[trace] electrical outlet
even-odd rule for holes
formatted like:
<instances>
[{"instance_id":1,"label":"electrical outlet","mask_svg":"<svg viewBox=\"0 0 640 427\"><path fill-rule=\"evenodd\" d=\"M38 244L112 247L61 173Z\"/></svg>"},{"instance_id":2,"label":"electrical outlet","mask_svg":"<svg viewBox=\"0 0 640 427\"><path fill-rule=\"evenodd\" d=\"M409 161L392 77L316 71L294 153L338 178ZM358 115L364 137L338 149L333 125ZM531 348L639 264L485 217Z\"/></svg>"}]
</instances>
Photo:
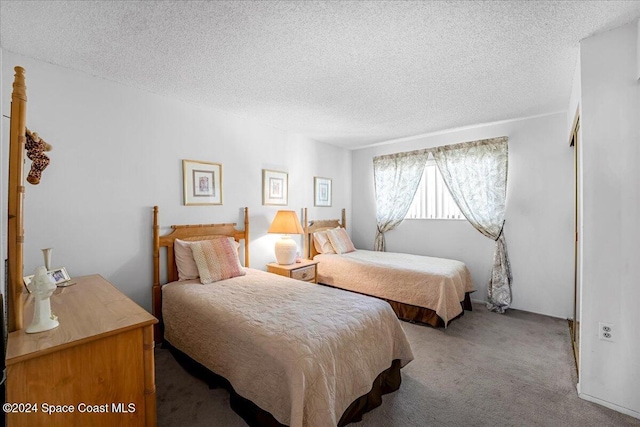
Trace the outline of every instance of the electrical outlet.
<instances>
[{"instance_id":1,"label":"electrical outlet","mask_svg":"<svg viewBox=\"0 0 640 427\"><path fill-rule=\"evenodd\" d=\"M599 336L600 340L610 341L614 342L614 331L613 324L609 323L600 322L599 325Z\"/></svg>"}]
</instances>

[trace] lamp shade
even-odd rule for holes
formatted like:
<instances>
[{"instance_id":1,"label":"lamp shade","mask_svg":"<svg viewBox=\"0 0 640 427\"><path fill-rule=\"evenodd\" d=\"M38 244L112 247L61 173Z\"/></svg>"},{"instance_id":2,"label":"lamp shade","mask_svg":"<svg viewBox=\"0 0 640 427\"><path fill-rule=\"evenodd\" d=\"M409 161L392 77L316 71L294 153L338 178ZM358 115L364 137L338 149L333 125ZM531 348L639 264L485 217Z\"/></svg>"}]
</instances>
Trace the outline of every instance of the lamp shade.
<instances>
[{"instance_id":1,"label":"lamp shade","mask_svg":"<svg viewBox=\"0 0 640 427\"><path fill-rule=\"evenodd\" d=\"M267 233L292 234L303 234L303 230L299 221L297 215L295 211L289 211L281 210L277 212L277 213Z\"/></svg>"}]
</instances>

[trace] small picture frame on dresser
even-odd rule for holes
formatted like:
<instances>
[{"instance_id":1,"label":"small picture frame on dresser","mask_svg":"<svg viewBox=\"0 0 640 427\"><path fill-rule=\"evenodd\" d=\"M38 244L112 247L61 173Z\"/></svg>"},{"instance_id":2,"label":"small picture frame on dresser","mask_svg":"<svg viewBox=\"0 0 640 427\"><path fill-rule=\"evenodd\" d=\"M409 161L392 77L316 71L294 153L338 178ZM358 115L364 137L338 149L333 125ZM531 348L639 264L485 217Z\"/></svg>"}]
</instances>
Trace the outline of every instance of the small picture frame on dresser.
<instances>
[{"instance_id":1,"label":"small picture frame on dresser","mask_svg":"<svg viewBox=\"0 0 640 427\"><path fill-rule=\"evenodd\" d=\"M24 276L23 279L24 286L27 292L30 293L32 293L31 292L28 287L32 280L34 276L35 275L27 275L29 276Z\"/></svg>"},{"instance_id":2,"label":"small picture frame on dresser","mask_svg":"<svg viewBox=\"0 0 640 427\"><path fill-rule=\"evenodd\" d=\"M70 283L70 277L65 267L60 267L48 271L47 274L50 277L55 281L56 286L61 287L67 286L74 283ZM34 275L23 276L24 285L28 293L32 293L29 289L29 285L33 279Z\"/></svg>"},{"instance_id":3,"label":"small picture frame on dresser","mask_svg":"<svg viewBox=\"0 0 640 427\"><path fill-rule=\"evenodd\" d=\"M67 286L73 283L70 282L71 279L65 267L61 267L50 271L47 273L55 280L56 286L61 287Z\"/></svg>"}]
</instances>

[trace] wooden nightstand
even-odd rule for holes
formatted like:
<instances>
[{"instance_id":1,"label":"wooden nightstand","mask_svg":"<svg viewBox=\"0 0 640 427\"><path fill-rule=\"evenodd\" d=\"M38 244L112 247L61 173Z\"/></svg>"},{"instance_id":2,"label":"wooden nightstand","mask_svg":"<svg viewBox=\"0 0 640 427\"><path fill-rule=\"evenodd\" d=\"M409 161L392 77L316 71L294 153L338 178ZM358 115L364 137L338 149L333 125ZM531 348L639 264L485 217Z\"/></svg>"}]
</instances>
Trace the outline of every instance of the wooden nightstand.
<instances>
[{"instance_id":1,"label":"wooden nightstand","mask_svg":"<svg viewBox=\"0 0 640 427\"><path fill-rule=\"evenodd\" d=\"M317 283L317 271L316 266L319 261L309 260L303 260L299 263L295 263L290 265L282 265L275 263L271 263L267 264L267 271L276 274L311 283Z\"/></svg>"}]
</instances>

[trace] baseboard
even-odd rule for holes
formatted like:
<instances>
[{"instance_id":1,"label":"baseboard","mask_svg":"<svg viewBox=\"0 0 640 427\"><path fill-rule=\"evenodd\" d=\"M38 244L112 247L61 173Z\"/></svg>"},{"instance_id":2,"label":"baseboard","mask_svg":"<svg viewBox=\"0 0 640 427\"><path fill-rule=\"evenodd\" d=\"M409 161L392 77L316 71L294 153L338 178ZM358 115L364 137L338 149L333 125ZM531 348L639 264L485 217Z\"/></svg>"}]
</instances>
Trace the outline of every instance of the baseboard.
<instances>
[{"instance_id":1,"label":"baseboard","mask_svg":"<svg viewBox=\"0 0 640 427\"><path fill-rule=\"evenodd\" d=\"M640 419L640 412L635 411L631 409L617 405L607 401L580 392L579 382L578 384L578 395L581 399L592 402L630 416L635 418Z\"/></svg>"},{"instance_id":2,"label":"baseboard","mask_svg":"<svg viewBox=\"0 0 640 427\"><path fill-rule=\"evenodd\" d=\"M565 317L561 317L556 315L538 312L521 309L511 307L508 309L517 310L523 312L536 314L562 320L567 320L567 318ZM471 302L486 305L487 301L486 300L482 300L471 298Z\"/></svg>"}]
</instances>

